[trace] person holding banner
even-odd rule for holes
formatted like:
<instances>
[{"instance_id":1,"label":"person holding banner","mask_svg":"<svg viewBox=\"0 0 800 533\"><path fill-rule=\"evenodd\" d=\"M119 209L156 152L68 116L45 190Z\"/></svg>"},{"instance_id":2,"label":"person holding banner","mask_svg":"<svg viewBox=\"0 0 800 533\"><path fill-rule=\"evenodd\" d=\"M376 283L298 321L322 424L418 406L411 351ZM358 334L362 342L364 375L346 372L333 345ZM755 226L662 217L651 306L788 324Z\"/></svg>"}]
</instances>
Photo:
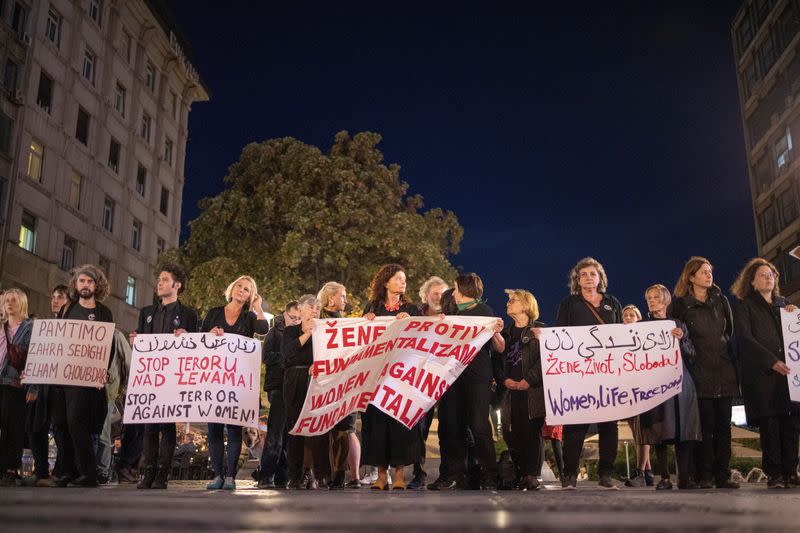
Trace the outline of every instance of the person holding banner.
<instances>
[{"instance_id":1,"label":"person holding banner","mask_svg":"<svg viewBox=\"0 0 800 533\"><path fill-rule=\"evenodd\" d=\"M421 425L417 424L414 428L408 429L401 423L370 404L362 416L362 437L364 445L363 463L378 467L378 476L370 488L378 490L389 490L388 466L394 467L394 479L391 485L391 490L403 490L407 488L404 476L404 466L419 462L423 446ZM373 278L370 287L370 300L364 310L363 317L371 320L378 316L395 316L398 320L419 314L418 308L409 301L405 295L406 285L405 269L399 264L387 264L380 268Z\"/></svg>"},{"instance_id":2,"label":"person holding banner","mask_svg":"<svg viewBox=\"0 0 800 533\"><path fill-rule=\"evenodd\" d=\"M489 412L492 392L493 370L491 350L502 353L505 349L505 341L502 335L503 321L498 318L495 323L494 334L475 356L462 373L440 399L439 408L439 434L441 453L440 477L428 486L428 490L453 490L463 485L466 472L467 447L464 437L470 430L474 441L476 458L481 469L480 487L496 488L497 464ZM461 274L455 279L453 296L458 309L458 315L468 316L491 317L495 316L491 308L482 301L484 283L476 273Z\"/></svg>"},{"instance_id":3,"label":"person holding banner","mask_svg":"<svg viewBox=\"0 0 800 533\"><path fill-rule=\"evenodd\" d=\"M719 288L713 281L713 268L710 262L702 257L691 257L686 263L673 292L674 298L668 310L668 317L677 319L686 324L696 352L695 362L689 368L695 383L702 429L702 444L699 449L697 463L700 488L718 488L735 489L740 485L730 479L731 437L732 401L740 395L735 362L732 353L731 338L734 328L730 304Z\"/></svg>"},{"instance_id":4,"label":"person holding banner","mask_svg":"<svg viewBox=\"0 0 800 533\"><path fill-rule=\"evenodd\" d=\"M0 332L0 476L0 486L14 486L19 478L17 471L21 464L24 441L26 392L20 381L20 374L24 368L32 329L32 321L28 316L28 302L26 294L21 289L11 288L4 293L2 305L4 318Z\"/></svg>"},{"instance_id":5,"label":"person holding banner","mask_svg":"<svg viewBox=\"0 0 800 533\"><path fill-rule=\"evenodd\" d=\"M92 435L101 433L107 412L107 402L105 389L71 385L50 386L50 393L53 398L53 422L55 435L62 438L56 445L63 450L63 469L55 483L59 487L65 487L69 485L83 487L94 487L98 486L96 460ZM63 319L82 320L114 323L113 315L110 309L101 303L109 293L109 285L103 270L94 265L87 264L75 269L69 285L69 301L61 310L58 318ZM115 356L114 344L112 342L108 364L110 368Z\"/></svg>"},{"instance_id":6,"label":"person holding banner","mask_svg":"<svg viewBox=\"0 0 800 533\"><path fill-rule=\"evenodd\" d=\"M604 267L594 258L587 257L580 260L570 272L568 286L571 294L562 301L559 307L556 322L556 326L588 326L592 325L622 323L621 305L615 297L607 293L608 282ZM599 487L607 489L618 489L612 479L613 467L618 445L618 429L616 420L597 424L599 435ZM564 425L564 472L562 476L562 488L575 489L577 485L577 476L580 459L588 424Z\"/></svg>"},{"instance_id":7,"label":"person holding banner","mask_svg":"<svg viewBox=\"0 0 800 533\"><path fill-rule=\"evenodd\" d=\"M196 310L182 304L178 297L186 288L186 276L182 268L173 264L165 264L161 269L156 281L156 293L159 300L158 304L145 307L140 312L137 330L128 336L132 346L137 334L157 334L172 333L177 336L186 333L194 333L198 331L198 316ZM144 424L143 456L144 460L144 473L137 489L166 489L176 443L176 427L174 423Z\"/></svg>"},{"instance_id":8,"label":"person holding banner","mask_svg":"<svg viewBox=\"0 0 800 533\"><path fill-rule=\"evenodd\" d=\"M266 334L270 328L261 306L262 299L258 292L256 282L251 276L243 275L234 280L225 290L226 305L210 309L202 323L201 332L209 332L218 336L230 333L252 338L256 334ZM208 423L208 446L215 478L206 486L210 490L235 490L236 486L235 481L242 444L242 426L229 424ZM227 430L227 460L223 433Z\"/></svg>"},{"instance_id":9,"label":"person holding banner","mask_svg":"<svg viewBox=\"0 0 800 533\"><path fill-rule=\"evenodd\" d=\"M762 468L768 478L767 488L797 488L800 484L797 474L798 460L798 447L800 443L800 409L797 404L791 402L787 377L790 373L785 354L783 332L780 315L782 307L793 313L797 308L781 296L778 284L779 274L777 268L770 262L760 258L754 258L749 261L739 274L731 289L739 301L734 314L736 337L742 365L742 389L748 424L759 426L762 454Z\"/></svg>"}]
</instances>

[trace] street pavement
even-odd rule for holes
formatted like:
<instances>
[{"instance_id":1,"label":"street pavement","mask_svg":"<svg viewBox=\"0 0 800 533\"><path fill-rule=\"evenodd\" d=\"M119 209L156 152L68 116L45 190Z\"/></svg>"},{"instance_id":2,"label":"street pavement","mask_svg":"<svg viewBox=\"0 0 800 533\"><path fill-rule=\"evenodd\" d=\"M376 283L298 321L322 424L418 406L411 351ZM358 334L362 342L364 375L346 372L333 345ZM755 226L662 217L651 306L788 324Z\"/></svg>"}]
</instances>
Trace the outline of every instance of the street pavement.
<instances>
[{"instance_id":1,"label":"street pavement","mask_svg":"<svg viewBox=\"0 0 800 533\"><path fill-rule=\"evenodd\" d=\"M551 485L538 492L461 491L440 493L428 491L382 492L367 489L340 491L279 491L256 490L252 482L240 481L236 492L205 491L203 481L176 481L165 491L138 491L130 484L89 489L23 488L0 488L0 532L73 531L179 531L192 533L197 530L350 532L359 531L484 531L494 529L513 531L560 531L575 530L606 531L800 531L800 490L767 490L764 484L746 484L741 490L657 491L650 489L600 490L595 483L581 482L577 491L562 491Z\"/></svg>"}]
</instances>

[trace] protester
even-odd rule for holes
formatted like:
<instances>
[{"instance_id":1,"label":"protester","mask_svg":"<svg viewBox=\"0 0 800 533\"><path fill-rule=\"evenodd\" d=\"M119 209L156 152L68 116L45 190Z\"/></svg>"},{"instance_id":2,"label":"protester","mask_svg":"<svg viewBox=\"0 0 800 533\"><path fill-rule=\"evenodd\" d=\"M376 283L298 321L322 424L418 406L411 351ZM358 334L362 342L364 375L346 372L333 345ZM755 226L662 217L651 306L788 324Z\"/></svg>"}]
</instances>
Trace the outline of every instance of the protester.
<instances>
[{"instance_id":1,"label":"protester","mask_svg":"<svg viewBox=\"0 0 800 533\"><path fill-rule=\"evenodd\" d=\"M502 334L504 341L502 382L506 390L502 403L502 432L517 470L517 487L521 490L537 490L541 487L537 477L541 471L542 438L541 432L545 416L545 405L539 343L530 330L534 327L544 327L543 323L537 322L539 315L539 305L533 294L525 290L505 290L508 297L506 312L513 322L504 328Z\"/></svg>"},{"instance_id":2,"label":"protester","mask_svg":"<svg viewBox=\"0 0 800 533\"><path fill-rule=\"evenodd\" d=\"M638 438L637 442L654 445L661 479L656 486L656 490L670 490L673 486L670 478L668 458L668 444L674 444L677 466L678 488L684 490L699 488L694 479L694 455L697 442L701 440L702 435L698 405L694 382L688 369L694 362L696 355L686 325L674 318L677 326L670 331L679 343L682 365L681 392L659 405L635 418ZM656 284L646 289L645 296L648 307L649 320L666 320L668 307L673 299L665 285ZM642 486L640 482L632 486Z\"/></svg>"},{"instance_id":3,"label":"protester","mask_svg":"<svg viewBox=\"0 0 800 533\"><path fill-rule=\"evenodd\" d=\"M127 378L131 355L131 348L127 337L119 330L115 328L113 341L116 355L108 370L108 382L105 387L107 410L101 432L95 436L95 455L96 459L98 484L103 485L110 483L113 477L112 464L113 454L112 425L121 420L122 414L117 408L116 402L121 392L123 383L127 383Z\"/></svg>"},{"instance_id":4,"label":"protester","mask_svg":"<svg viewBox=\"0 0 800 533\"><path fill-rule=\"evenodd\" d=\"M761 258L754 258L749 261L739 274L731 290L739 301L734 314L736 339L742 366L742 389L748 425L759 426L762 455L762 468L768 479L768 488L791 488L800 486L797 474L800 430L800 407L790 400L787 377L791 373L786 361L780 314L782 308L793 313L797 308L781 296L778 284L779 272L773 264Z\"/></svg>"},{"instance_id":5,"label":"protester","mask_svg":"<svg viewBox=\"0 0 800 533\"><path fill-rule=\"evenodd\" d=\"M26 294L20 289L13 288L4 292L2 305L4 318L0 331L0 475L0 486L14 486L20 479L18 472L21 464L24 441L26 402L26 392L20 381L21 373L25 366L32 328L32 321L28 315L28 300Z\"/></svg>"},{"instance_id":6,"label":"protester","mask_svg":"<svg viewBox=\"0 0 800 533\"><path fill-rule=\"evenodd\" d=\"M179 295L185 290L187 284L186 275L180 266L173 264L167 264L162 266L156 281L156 294L160 303L143 308L140 312L137 329L128 336L132 346L138 334L172 334L179 336L185 333L194 333L198 331L198 316L196 310L183 304L179 299ZM141 480L137 486L138 489L166 489L176 443L176 423L152 423L144 425L144 472Z\"/></svg>"},{"instance_id":7,"label":"protester","mask_svg":"<svg viewBox=\"0 0 800 533\"><path fill-rule=\"evenodd\" d=\"M474 440L476 457L481 470L479 483L481 487L496 487L497 465L489 413L493 375L491 351L504 352L505 341L502 335L503 322L499 317L495 323L493 336L479 351L461 374L444 394L439 403L439 435L441 454L440 478L428 486L428 490L452 490L464 485L464 476L467 470L466 464L467 452L464 436L469 429ZM482 301L484 283L476 273L458 275L455 281L453 296L458 309L458 315L466 316L491 317L495 316L491 308Z\"/></svg>"},{"instance_id":8,"label":"protester","mask_svg":"<svg viewBox=\"0 0 800 533\"><path fill-rule=\"evenodd\" d=\"M586 257L578 262L571 271L568 286L571 294L560 303L556 322L556 326L584 326L619 323L622 321L621 305L615 297L607 293L608 281L604 268L598 261L590 257ZM618 444L618 430L616 420L597 424L599 435L599 487L609 489L618 489L612 479L614 461L616 457ZM562 476L562 488L575 489L577 485L577 475L579 463L588 424L564 425L564 472Z\"/></svg>"},{"instance_id":9,"label":"protester","mask_svg":"<svg viewBox=\"0 0 800 533\"><path fill-rule=\"evenodd\" d=\"M300 323L285 328L281 344L281 353L286 366L283 391L287 415L287 426L290 431L296 423L302 410L310 380L310 370L314 360L312 334L313 320L320 317L321 302L314 295L308 294L298 298ZM307 437L289 434L287 444L288 483L287 488L313 490L319 487L313 471L314 462L319 463L319 458L315 461L310 449L306 454Z\"/></svg>"},{"instance_id":10,"label":"protester","mask_svg":"<svg viewBox=\"0 0 800 533\"><path fill-rule=\"evenodd\" d=\"M262 299L258 292L256 282L251 276L242 275L232 282L224 292L227 305L210 309L202 323L201 331L220 336L227 334L236 334L250 339L256 334L266 334L269 329L269 323L265 318L261 305ZM208 423L208 446L215 478L206 486L210 490L235 490L236 486L235 479L242 447L242 426L230 424ZM223 434L227 431L227 461Z\"/></svg>"},{"instance_id":11,"label":"protester","mask_svg":"<svg viewBox=\"0 0 800 533\"><path fill-rule=\"evenodd\" d=\"M378 476L370 488L378 490L388 490L390 486L387 467L394 467L394 478L391 486L391 490L405 490L407 486L404 475L404 467L419 462L423 445L420 423L410 430L401 423L372 405L369 405L362 418L362 436L364 447L363 462L378 467ZM406 298L406 277L404 268L397 264L387 264L380 268L373 278L370 287L370 299L362 315L369 320L373 320L376 316L395 316L398 320L418 315L418 309Z\"/></svg>"},{"instance_id":12,"label":"protester","mask_svg":"<svg viewBox=\"0 0 800 533\"><path fill-rule=\"evenodd\" d=\"M700 488L739 488L739 484L730 480L731 436L731 416L733 399L739 396L739 387L730 339L733 332L733 323L730 304L717 285L713 283L713 271L711 263L703 257L692 257L686 263L673 292L674 298L668 310L668 316L679 320L687 326L696 354L695 362L689 368L696 386L702 431L702 438L697 465Z\"/></svg>"},{"instance_id":13,"label":"protester","mask_svg":"<svg viewBox=\"0 0 800 533\"><path fill-rule=\"evenodd\" d=\"M542 439L550 441L558 476L560 477L564 471L564 462L562 441L563 437L563 425L558 425L552 426L546 424L546 419L541 431ZM541 466L544 461L544 445L540 455L539 468L539 477L541 474Z\"/></svg>"},{"instance_id":14,"label":"protester","mask_svg":"<svg viewBox=\"0 0 800 533\"><path fill-rule=\"evenodd\" d=\"M55 484L60 487L72 486L87 487L94 487L98 485L97 476L96 457L93 443L93 435L101 434L107 412L107 402L105 389L68 385L49 387L52 398L52 416L55 434L62 439L56 444L62 448L63 469ZM105 322L114 323L113 315L109 308L101 303L109 293L109 284L103 271L99 267L88 264L75 269L69 284L69 301L60 311L59 318L63 319ZM113 362L116 350L112 341L108 365L109 369Z\"/></svg>"},{"instance_id":15,"label":"protester","mask_svg":"<svg viewBox=\"0 0 800 533\"><path fill-rule=\"evenodd\" d=\"M265 365L265 376L264 387L270 407L267 423L267 431L265 443L260 462L260 477L257 487L261 489L285 488L288 480L286 448L288 439L287 414L283 394L285 363L281 353L281 342L286 327L300 324L300 317L297 301L291 301L285 305L283 313L275 318L273 325L264 339L262 360Z\"/></svg>"}]
</instances>

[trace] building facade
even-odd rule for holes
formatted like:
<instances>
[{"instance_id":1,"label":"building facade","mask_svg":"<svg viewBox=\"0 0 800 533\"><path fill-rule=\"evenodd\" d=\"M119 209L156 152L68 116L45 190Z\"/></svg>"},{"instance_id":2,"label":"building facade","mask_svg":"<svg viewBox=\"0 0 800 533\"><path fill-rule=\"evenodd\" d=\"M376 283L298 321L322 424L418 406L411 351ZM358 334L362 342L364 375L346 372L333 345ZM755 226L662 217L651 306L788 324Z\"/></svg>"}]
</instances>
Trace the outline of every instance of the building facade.
<instances>
[{"instance_id":1,"label":"building facade","mask_svg":"<svg viewBox=\"0 0 800 533\"><path fill-rule=\"evenodd\" d=\"M800 262L788 253L800 243L800 52L800 0L746 0L736 16L732 26L732 37L736 64L754 217L759 255L773 262L780 269L782 293L795 303L800 303Z\"/></svg>"},{"instance_id":2,"label":"building facade","mask_svg":"<svg viewBox=\"0 0 800 533\"><path fill-rule=\"evenodd\" d=\"M4 65L3 90L0 99L0 209L2 240L0 275L1 287L18 286L28 293L31 311L42 317L49 315L49 289L68 280L71 267L93 262L106 270L112 290L107 302L121 330L134 330L140 307L152 303L154 269L159 252L178 245L189 110L193 102L209 100L209 95L188 57L188 45L160 0L0 0L0 64Z\"/></svg>"}]
</instances>

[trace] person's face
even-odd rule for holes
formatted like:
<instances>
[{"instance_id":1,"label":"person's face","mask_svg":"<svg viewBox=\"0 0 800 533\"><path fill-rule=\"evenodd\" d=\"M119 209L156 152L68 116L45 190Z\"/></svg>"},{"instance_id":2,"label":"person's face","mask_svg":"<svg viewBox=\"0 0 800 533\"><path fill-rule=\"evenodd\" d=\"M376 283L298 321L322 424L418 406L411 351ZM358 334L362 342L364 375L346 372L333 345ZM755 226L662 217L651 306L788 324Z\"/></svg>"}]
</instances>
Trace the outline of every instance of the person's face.
<instances>
[{"instance_id":1,"label":"person's face","mask_svg":"<svg viewBox=\"0 0 800 533\"><path fill-rule=\"evenodd\" d=\"M442 294L448 287L444 284L439 284L431 287L428 292L427 297L427 302L429 308L437 312L441 311L441 298Z\"/></svg>"},{"instance_id":2,"label":"person's face","mask_svg":"<svg viewBox=\"0 0 800 533\"><path fill-rule=\"evenodd\" d=\"M507 314L512 317L521 315L525 313L525 308L521 300L516 296L512 294L509 297L506 308Z\"/></svg>"},{"instance_id":3,"label":"person's face","mask_svg":"<svg viewBox=\"0 0 800 533\"><path fill-rule=\"evenodd\" d=\"M756 270L752 285L755 290L760 293L769 293L773 291L775 286L776 281L774 273L770 267L766 265L762 265Z\"/></svg>"},{"instance_id":4,"label":"person's face","mask_svg":"<svg viewBox=\"0 0 800 533\"><path fill-rule=\"evenodd\" d=\"M578 283L581 290L589 292L593 292L597 290L600 279L599 271L594 266L588 266L579 270L578 275Z\"/></svg>"},{"instance_id":5,"label":"person's face","mask_svg":"<svg viewBox=\"0 0 800 533\"><path fill-rule=\"evenodd\" d=\"M629 324L637 322L639 319L633 310L629 309L623 310L622 318L624 324Z\"/></svg>"},{"instance_id":6,"label":"person's face","mask_svg":"<svg viewBox=\"0 0 800 533\"><path fill-rule=\"evenodd\" d=\"M329 298L329 305L332 310L343 312L344 311L348 302L347 299L346 289L342 289L334 295Z\"/></svg>"},{"instance_id":7,"label":"person's face","mask_svg":"<svg viewBox=\"0 0 800 533\"><path fill-rule=\"evenodd\" d=\"M312 305L309 304L300 306L299 311L301 321L313 319L318 319L320 316L320 311L321 309L319 305Z\"/></svg>"},{"instance_id":8,"label":"person's face","mask_svg":"<svg viewBox=\"0 0 800 533\"><path fill-rule=\"evenodd\" d=\"M236 282L231 292L231 296L232 300L242 305L252 302L254 295L253 287L251 282L245 279L242 279Z\"/></svg>"},{"instance_id":9,"label":"person's face","mask_svg":"<svg viewBox=\"0 0 800 533\"><path fill-rule=\"evenodd\" d=\"M17 295L13 293L6 294L4 299L3 306L6 316L10 316L12 317L17 315L19 311L19 303Z\"/></svg>"},{"instance_id":10,"label":"person's face","mask_svg":"<svg viewBox=\"0 0 800 533\"><path fill-rule=\"evenodd\" d=\"M704 263L695 274L688 277L693 287L710 288L713 284L713 274L711 265Z\"/></svg>"},{"instance_id":11,"label":"person's face","mask_svg":"<svg viewBox=\"0 0 800 533\"><path fill-rule=\"evenodd\" d=\"M406 276L404 272L398 270L388 281L385 285L388 293L395 294L404 294L406 289Z\"/></svg>"},{"instance_id":12,"label":"person's face","mask_svg":"<svg viewBox=\"0 0 800 533\"><path fill-rule=\"evenodd\" d=\"M157 278L156 291L159 298L176 296L181 284L175 281L171 273L164 271L162 271Z\"/></svg>"},{"instance_id":13,"label":"person's face","mask_svg":"<svg viewBox=\"0 0 800 533\"><path fill-rule=\"evenodd\" d=\"M67 303L67 295L59 291L54 291L51 296L51 312L55 314L59 312L62 307Z\"/></svg>"},{"instance_id":14,"label":"person's face","mask_svg":"<svg viewBox=\"0 0 800 533\"><path fill-rule=\"evenodd\" d=\"M81 299L90 299L94 296L96 288L96 283L94 279L84 274L80 274L76 281L76 289Z\"/></svg>"},{"instance_id":15,"label":"person's face","mask_svg":"<svg viewBox=\"0 0 800 533\"><path fill-rule=\"evenodd\" d=\"M658 290L652 290L647 292L645 296L648 309L651 314L658 314L665 310L666 307L662 293Z\"/></svg>"},{"instance_id":16,"label":"person's face","mask_svg":"<svg viewBox=\"0 0 800 533\"><path fill-rule=\"evenodd\" d=\"M294 307L284 312L284 317L286 326L291 326L299 324L301 320L299 309L296 307Z\"/></svg>"},{"instance_id":17,"label":"person's face","mask_svg":"<svg viewBox=\"0 0 800 533\"><path fill-rule=\"evenodd\" d=\"M461 304L474 299L469 298L463 295L460 291L457 283L454 284L453 298L456 304Z\"/></svg>"}]
</instances>

